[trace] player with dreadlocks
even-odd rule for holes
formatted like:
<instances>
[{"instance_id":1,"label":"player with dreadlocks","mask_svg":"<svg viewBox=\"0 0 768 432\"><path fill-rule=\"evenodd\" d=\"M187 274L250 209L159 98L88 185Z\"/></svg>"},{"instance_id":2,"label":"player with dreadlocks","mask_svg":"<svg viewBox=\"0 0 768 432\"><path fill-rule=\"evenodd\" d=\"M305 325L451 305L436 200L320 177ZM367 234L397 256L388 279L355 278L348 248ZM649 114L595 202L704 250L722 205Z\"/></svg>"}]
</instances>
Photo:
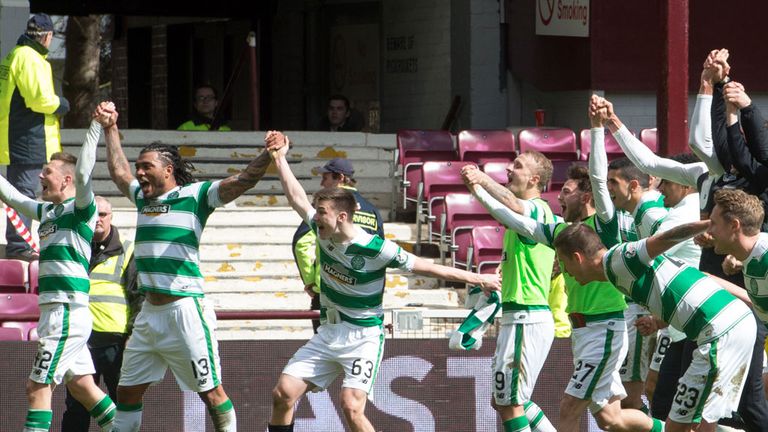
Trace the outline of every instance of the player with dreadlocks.
<instances>
[{"instance_id":1,"label":"player with dreadlocks","mask_svg":"<svg viewBox=\"0 0 768 432\"><path fill-rule=\"evenodd\" d=\"M215 209L233 200L255 185L265 173L271 159L265 150L240 173L219 181L195 181L191 173L192 165L183 159L175 146L153 143L142 150L135 164L135 178L121 146L116 122L117 112L102 103L95 114L110 114L99 118L105 131L108 165L111 177L121 192L135 203L138 210L135 253L139 289L147 295L142 309L136 319L131 337L126 345L118 390L118 400L114 428L116 432L138 431L141 424L143 395L149 386L163 379L169 366L182 390L196 391L207 406L216 431L236 431L236 418L233 406L222 386L218 344L214 334L216 322L213 308L204 301L203 278L199 266L199 242L207 219Z\"/></svg>"}]
</instances>

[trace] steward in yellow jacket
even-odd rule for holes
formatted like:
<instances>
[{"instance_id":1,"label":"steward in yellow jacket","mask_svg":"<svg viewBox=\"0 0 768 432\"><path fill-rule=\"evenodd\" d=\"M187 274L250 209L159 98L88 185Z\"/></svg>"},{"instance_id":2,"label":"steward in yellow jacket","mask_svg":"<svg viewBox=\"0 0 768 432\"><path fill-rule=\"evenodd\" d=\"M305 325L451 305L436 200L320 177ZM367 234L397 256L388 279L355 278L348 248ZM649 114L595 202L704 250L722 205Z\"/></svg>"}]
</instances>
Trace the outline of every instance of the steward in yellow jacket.
<instances>
[{"instance_id":1,"label":"steward in yellow jacket","mask_svg":"<svg viewBox=\"0 0 768 432\"><path fill-rule=\"evenodd\" d=\"M29 31L19 38L16 47L0 62L0 164L43 164L48 162L51 154L61 151L61 147L58 116L66 114L69 110L69 103L66 98L55 95L51 66L46 59L48 52L47 46L29 35Z\"/></svg>"}]
</instances>

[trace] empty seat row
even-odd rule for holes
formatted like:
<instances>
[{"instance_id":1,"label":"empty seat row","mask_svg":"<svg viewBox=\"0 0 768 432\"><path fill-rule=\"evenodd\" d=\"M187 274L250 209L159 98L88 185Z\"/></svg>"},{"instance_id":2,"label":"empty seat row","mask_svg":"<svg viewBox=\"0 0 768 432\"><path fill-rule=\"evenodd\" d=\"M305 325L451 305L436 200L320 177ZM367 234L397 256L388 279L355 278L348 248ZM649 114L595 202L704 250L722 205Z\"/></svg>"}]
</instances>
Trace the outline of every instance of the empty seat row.
<instances>
[{"instance_id":1,"label":"empty seat row","mask_svg":"<svg viewBox=\"0 0 768 432\"><path fill-rule=\"evenodd\" d=\"M0 340L37 340L37 321L39 314L38 295L30 293L4 293L0 295ZM21 339L16 338L21 334Z\"/></svg>"},{"instance_id":2,"label":"empty seat row","mask_svg":"<svg viewBox=\"0 0 768 432\"><path fill-rule=\"evenodd\" d=\"M39 263L37 260L28 263L23 261L11 259L0 259L0 293L38 293L38 285Z\"/></svg>"}]
</instances>

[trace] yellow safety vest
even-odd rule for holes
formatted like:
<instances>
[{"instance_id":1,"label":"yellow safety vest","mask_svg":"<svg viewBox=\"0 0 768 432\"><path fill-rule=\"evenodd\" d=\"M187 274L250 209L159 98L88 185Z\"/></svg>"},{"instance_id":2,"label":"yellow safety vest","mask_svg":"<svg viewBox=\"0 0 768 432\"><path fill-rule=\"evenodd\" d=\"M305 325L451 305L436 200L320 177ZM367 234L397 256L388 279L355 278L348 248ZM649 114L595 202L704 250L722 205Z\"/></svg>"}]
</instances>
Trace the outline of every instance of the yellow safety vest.
<instances>
[{"instance_id":1,"label":"yellow safety vest","mask_svg":"<svg viewBox=\"0 0 768 432\"><path fill-rule=\"evenodd\" d=\"M92 269L90 273L90 302L89 306L93 319L93 331L98 332L121 333L127 333L128 322L130 311L125 290L121 283L123 274L128 265L133 252L133 245L131 241L124 241L123 246L124 253L109 258Z\"/></svg>"}]
</instances>

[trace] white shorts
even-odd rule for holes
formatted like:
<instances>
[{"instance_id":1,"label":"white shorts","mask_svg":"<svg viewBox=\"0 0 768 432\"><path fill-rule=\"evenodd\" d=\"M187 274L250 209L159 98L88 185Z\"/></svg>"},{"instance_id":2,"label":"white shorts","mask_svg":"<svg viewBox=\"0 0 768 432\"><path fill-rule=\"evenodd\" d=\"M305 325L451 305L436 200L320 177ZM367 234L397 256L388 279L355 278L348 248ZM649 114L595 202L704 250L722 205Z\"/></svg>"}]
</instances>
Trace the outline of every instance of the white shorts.
<instances>
[{"instance_id":1,"label":"white shorts","mask_svg":"<svg viewBox=\"0 0 768 432\"><path fill-rule=\"evenodd\" d=\"M626 382L645 381L649 368L651 343L653 338L648 336L642 336L635 326L636 318L649 315L648 311L636 304L632 303L628 307L624 312L627 330L628 343L627 354L623 360L620 370L620 374L622 382Z\"/></svg>"},{"instance_id":2,"label":"white shorts","mask_svg":"<svg viewBox=\"0 0 768 432\"><path fill-rule=\"evenodd\" d=\"M40 305L40 316L37 331L39 336L37 352L29 378L35 382L43 384L60 384L68 381L75 376L88 375L95 373L93 362L87 344L92 328L92 317L88 306L65 303L50 303Z\"/></svg>"},{"instance_id":3,"label":"white shorts","mask_svg":"<svg viewBox=\"0 0 768 432\"><path fill-rule=\"evenodd\" d=\"M589 407L591 412L595 413L601 409L614 397L625 398L626 394L619 373L621 362L625 357L627 352L627 334L625 320L618 318L588 323L585 327L573 328L572 335L572 347L574 367L574 373L566 388L565 393L579 399L592 401Z\"/></svg>"},{"instance_id":4,"label":"white shorts","mask_svg":"<svg viewBox=\"0 0 768 432\"><path fill-rule=\"evenodd\" d=\"M318 333L296 352L285 367L283 373L309 382L316 387L310 390L317 392L324 390L342 373L344 374L343 387L358 389L367 393L370 400L373 396L373 387L383 354L385 336L381 327L360 327L342 322L337 324L323 324L318 329Z\"/></svg>"},{"instance_id":5,"label":"white shorts","mask_svg":"<svg viewBox=\"0 0 768 432\"><path fill-rule=\"evenodd\" d=\"M199 393L213 389L221 384L221 371L217 340L215 336L216 318L213 309L202 297L185 297L174 302L157 306L145 301L135 321L133 331L127 342L124 353L119 385L126 386L160 382L164 378L167 368L171 369L181 389Z\"/></svg>"},{"instance_id":6,"label":"white shorts","mask_svg":"<svg viewBox=\"0 0 768 432\"><path fill-rule=\"evenodd\" d=\"M713 423L722 418L730 417L732 412L737 411L744 383L751 363L752 349L756 335L756 325L751 313L719 338L709 343L701 344L694 350L691 364L679 381L668 419L685 424L705 422Z\"/></svg>"},{"instance_id":7,"label":"white shorts","mask_svg":"<svg viewBox=\"0 0 768 432\"><path fill-rule=\"evenodd\" d=\"M554 337L554 322L550 313L549 320L535 323L525 323L505 324L500 327L492 368L493 395L497 404L505 406L512 405L521 405L530 400L536 381L549 353Z\"/></svg>"}]
</instances>

